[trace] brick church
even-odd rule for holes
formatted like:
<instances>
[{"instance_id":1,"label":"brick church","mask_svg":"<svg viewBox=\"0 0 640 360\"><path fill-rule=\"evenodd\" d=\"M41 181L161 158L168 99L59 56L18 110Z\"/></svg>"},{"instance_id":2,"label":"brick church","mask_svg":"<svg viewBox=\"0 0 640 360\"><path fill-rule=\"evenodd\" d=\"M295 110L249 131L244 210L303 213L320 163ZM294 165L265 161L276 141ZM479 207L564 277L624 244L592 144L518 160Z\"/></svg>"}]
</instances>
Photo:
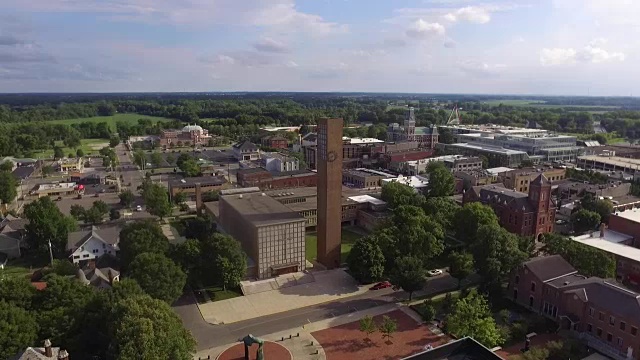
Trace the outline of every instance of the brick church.
<instances>
[{"instance_id":1,"label":"brick church","mask_svg":"<svg viewBox=\"0 0 640 360\"><path fill-rule=\"evenodd\" d=\"M528 194L505 188L502 184L493 184L473 187L463 194L463 204L478 201L491 207L498 217L500 225L512 233L524 236L534 235L537 241L541 240L540 235L552 232L555 218L555 207L551 199L551 184L545 175L541 174L531 182Z\"/></svg>"}]
</instances>

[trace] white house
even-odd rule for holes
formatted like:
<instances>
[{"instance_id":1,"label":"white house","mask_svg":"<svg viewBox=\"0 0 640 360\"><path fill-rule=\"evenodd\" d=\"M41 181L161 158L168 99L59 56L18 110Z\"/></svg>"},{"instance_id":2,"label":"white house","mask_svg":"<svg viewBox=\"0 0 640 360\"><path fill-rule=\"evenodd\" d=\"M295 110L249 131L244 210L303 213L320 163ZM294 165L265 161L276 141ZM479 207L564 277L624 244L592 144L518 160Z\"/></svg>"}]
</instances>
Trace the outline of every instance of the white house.
<instances>
[{"instance_id":1,"label":"white house","mask_svg":"<svg viewBox=\"0 0 640 360\"><path fill-rule=\"evenodd\" d=\"M265 167L268 171L273 172L282 172L295 171L299 170L299 161L297 158L291 157L277 153L263 153L262 157L265 162Z\"/></svg>"},{"instance_id":2,"label":"white house","mask_svg":"<svg viewBox=\"0 0 640 360\"><path fill-rule=\"evenodd\" d=\"M234 156L238 161L249 160L258 160L260 157L260 151L256 145L246 140L238 143L232 146L232 151Z\"/></svg>"},{"instance_id":3,"label":"white house","mask_svg":"<svg viewBox=\"0 0 640 360\"><path fill-rule=\"evenodd\" d=\"M93 260L107 254L116 256L118 249L120 227L111 227L99 228L92 226L91 230L78 231L69 234L68 239L67 250L71 253L70 257L73 263L82 265L86 264L89 260Z\"/></svg>"}]
</instances>

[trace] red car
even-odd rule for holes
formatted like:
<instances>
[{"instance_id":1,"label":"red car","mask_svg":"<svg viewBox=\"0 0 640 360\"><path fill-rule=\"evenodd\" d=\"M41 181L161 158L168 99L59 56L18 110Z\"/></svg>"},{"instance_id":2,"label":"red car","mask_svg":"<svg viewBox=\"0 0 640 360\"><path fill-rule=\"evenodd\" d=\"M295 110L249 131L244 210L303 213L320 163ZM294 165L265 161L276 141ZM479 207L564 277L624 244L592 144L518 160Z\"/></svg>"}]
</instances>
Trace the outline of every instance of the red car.
<instances>
[{"instance_id":1,"label":"red car","mask_svg":"<svg viewBox=\"0 0 640 360\"><path fill-rule=\"evenodd\" d=\"M392 284L388 281L384 281L374 285L371 289L372 290L378 290L392 287Z\"/></svg>"}]
</instances>

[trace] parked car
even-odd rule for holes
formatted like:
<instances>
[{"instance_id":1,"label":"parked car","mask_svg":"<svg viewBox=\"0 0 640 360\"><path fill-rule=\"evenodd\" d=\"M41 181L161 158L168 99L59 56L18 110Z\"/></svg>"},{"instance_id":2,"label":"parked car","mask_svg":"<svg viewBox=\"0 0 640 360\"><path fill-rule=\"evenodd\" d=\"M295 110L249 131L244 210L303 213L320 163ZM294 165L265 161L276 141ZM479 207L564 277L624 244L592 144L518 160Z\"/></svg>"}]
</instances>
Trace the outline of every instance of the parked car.
<instances>
[{"instance_id":1,"label":"parked car","mask_svg":"<svg viewBox=\"0 0 640 360\"><path fill-rule=\"evenodd\" d=\"M137 207L136 205L136 211L141 212L142 210L142 206L138 205Z\"/></svg>"},{"instance_id":2,"label":"parked car","mask_svg":"<svg viewBox=\"0 0 640 360\"><path fill-rule=\"evenodd\" d=\"M443 274L443 271L439 269L435 269L427 271L427 275L430 277L438 276L439 275Z\"/></svg>"},{"instance_id":3,"label":"parked car","mask_svg":"<svg viewBox=\"0 0 640 360\"><path fill-rule=\"evenodd\" d=\"M563 225L567 223L567 221L563 219L558 219L554 222L559 225Z\"/></svg>"},{"instance_id":4,"label":"parked car","mask_svg":"<svg viewBox=\"0 0 640 360\"><path fill-rule=\"evenodd\" d=\"M371 286L371 290L378 290L386 288L392 287L392 284L388 281L384 281L376 284L372 287Z\"/></svg>"}]
</instances>

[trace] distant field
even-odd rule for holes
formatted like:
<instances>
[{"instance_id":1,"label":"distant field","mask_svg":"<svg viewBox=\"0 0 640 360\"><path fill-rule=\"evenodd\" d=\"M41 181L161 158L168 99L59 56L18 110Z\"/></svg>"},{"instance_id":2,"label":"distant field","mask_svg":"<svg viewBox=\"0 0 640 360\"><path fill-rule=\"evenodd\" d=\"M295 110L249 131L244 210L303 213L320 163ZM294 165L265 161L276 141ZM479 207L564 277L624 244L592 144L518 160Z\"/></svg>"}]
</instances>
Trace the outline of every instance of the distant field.
<instances>
[{"instance_id":1,"label":"distant field","mask_svg":"<svg viewBox=\"0 0 640 360\"><path fill-rule=\"evenodd\" d=\"M528 106L544 104L544 103L545 102L541 101L522 99L506 99L502 100L494 100L484 101L483 103L494 106L497 106L501 104L511 106Z\"/></svg>"},{"instance_id":2,"label":"distant field","mask_svg":"<svg viewBox=\"0 0 640 360\"><path fill-rule=\"evenodd\" d=\"M107 139L82 139L80 147L83 151L85 155L97 154L100 149L105 146L108 146L109 142ZM33 154L33 158L39 158L41 159L52 158L54 153L53 149L49 149L43 151L37 152ZM76 154L76 148L70 148L64 147L62 141L56 141L56 146L62 146L64 155L67 156L69 153Z\"/></svg>"},{"instance_id":3,"label":"distant field","mask_svg":"<svg viewBox=\"0 0 640 360\"><path fill-rule=\"evenodd\" d=\"M153 122L164 121L172 121L172 119L160 117L156 117L143 115L132 113L124 113L122 114L116 114L112 116L93 117L87 118L68 119L62 120L57 120L47 121L47 123L58 124L63 124L70 125L85 122L94 122L98 123L103 122L107 122L112 131L116 131L116 122L120 121L129 122L137 122L138 119L149 119Z\"/></svg>"},{"instance_id":4,"label":"distant field","mask_svg":"<svg viewBox=\"0 0 640 360\"><path fill-rule=\"evenodd\" d=\"M497 106L501 104L507 106L536 107L553 109L558 108L564 108L569 110L574 109L577 111L584 108L588 108L609 109L614 110L620 108L616 106L583 105L565 105L547 104L543 101L522 99L505 99L503 100L494 100L484 101L483 103L493 106ZM607 111L605 110L600 110L596 111L587 111L593 113L602 113Z\"/></svg>"}]
</instances>

